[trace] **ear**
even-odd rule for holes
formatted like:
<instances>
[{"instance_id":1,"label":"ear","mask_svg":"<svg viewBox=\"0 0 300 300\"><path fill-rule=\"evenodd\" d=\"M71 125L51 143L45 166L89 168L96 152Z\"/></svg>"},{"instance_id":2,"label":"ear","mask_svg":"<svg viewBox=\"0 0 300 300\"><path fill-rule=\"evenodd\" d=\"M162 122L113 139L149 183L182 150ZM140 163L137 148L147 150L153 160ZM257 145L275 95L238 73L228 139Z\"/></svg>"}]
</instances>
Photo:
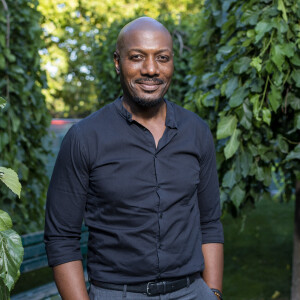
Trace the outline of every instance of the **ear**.
<instances>
[{"instance_id":1,"label":"ear","mask_svg":"<svg viewBox=\"0 0 300 300\"><path fill-rule=\"evenodd\" d=\"M116 73L119 75L120 73L120 56L118 52L116 50L114 53L114 61Z\"/></svg>"}]
</instances>

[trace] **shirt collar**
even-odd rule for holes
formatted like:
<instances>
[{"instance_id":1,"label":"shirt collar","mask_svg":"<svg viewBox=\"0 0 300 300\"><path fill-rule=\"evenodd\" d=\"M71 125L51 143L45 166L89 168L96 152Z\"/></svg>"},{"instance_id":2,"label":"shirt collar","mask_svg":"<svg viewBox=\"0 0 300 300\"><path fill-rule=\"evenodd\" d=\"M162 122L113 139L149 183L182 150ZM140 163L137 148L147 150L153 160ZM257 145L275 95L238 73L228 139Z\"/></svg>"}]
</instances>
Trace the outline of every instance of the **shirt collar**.
<instances>
[{"instance_id":1,"label":"shirt collar","mask_svg":"<svg viewBox=\"0 0 300 300\"><path fill-rule=\"evenodd\" d=\"M167 106L167 111L165 125L170 128L176 128L177 130L177 124L175 116L174 105L174 104L169 101L165 99L164 100ZM114 104L116 108L120 115L124 118L130 123L133 123L132 114L126 110L122 103L122 98L120 95L114 102Z\"/></svg>"}]
</instances>

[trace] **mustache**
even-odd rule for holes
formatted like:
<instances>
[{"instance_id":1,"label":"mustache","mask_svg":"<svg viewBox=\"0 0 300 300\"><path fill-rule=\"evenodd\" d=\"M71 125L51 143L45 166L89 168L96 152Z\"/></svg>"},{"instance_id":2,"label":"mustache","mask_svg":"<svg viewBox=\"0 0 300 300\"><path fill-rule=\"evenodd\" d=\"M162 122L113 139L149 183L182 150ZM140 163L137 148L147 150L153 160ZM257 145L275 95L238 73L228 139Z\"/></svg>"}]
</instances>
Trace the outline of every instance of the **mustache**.
<instances>
[{"instance_id":1,"label":"mustache","mask_svg":"<svg viewBox=\"0 0 300 300\"><path fill-rule=\"evenodd\" d=\"M157 78L139 78L135 80L135 82L141 84L151 82L155 84L162 84L165 82L161 79Z\"/></svg>"}]
</instances>

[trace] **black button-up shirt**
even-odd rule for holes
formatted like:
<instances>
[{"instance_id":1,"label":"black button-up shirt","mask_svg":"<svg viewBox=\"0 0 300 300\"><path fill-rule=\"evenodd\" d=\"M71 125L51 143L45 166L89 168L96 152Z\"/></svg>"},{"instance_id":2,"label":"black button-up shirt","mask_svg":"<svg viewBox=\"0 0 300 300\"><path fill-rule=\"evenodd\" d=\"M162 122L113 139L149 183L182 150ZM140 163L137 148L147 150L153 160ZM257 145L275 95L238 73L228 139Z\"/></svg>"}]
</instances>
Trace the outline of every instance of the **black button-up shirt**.
<instances>
[{"instance_id":1,"label":"black button-up shirt","mask_svg":"<svg viewBox=\"0 0 300 300\"><path fill-rule=\"evenodd\" d=\"M167 101L166 129L156 148L153 136L146 128L132 119L132 115L123 107L121 97L114 102L108 105L73 126L64 138L56 163L48 191L46 215L45 239L49 265L53 266L82 258L79 243L83 217L89 229L88 254L88 272L91 279L105 282L126 284L187 275L204 269L204 262L201 247L203 243L223 243L223 232L220 217L219 189L216 169L215 154L212 136L206 123L195 114Z\"/></svg>"}]
</instances>

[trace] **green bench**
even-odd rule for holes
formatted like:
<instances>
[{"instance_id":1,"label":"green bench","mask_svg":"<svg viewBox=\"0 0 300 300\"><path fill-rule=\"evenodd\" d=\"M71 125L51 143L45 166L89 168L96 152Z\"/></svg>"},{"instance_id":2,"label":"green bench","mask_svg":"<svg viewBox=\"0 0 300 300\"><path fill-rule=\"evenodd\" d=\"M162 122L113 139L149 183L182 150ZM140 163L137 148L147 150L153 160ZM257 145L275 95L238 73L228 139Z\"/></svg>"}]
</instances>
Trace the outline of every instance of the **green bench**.
<instances>
[{"instance_id":1,"label":"green bench","mask_svg":"<svg viewBox=\"0 0 300 300\"><path fill-rule=\"evenodd\" d=\"M45 249L44 240L44 232L40 231L35 233L23 235L22 238L22 242L24 249L24 257L20 269L21 274L40 269L48 266L48 263ZM55 284L56 283L52 282L43 286L32 289L16 295L11 296L11 300L24 300L28 299L33 300L49 299L53 296L58 294L58 292ZM88 235L88 230L86 226L82 226L81 238L80 243L81 247L81 251L83 255L83 265L86 270L87 247ZM86 282L87 280L87 276L85 271Z\"/></svg>"}]
</instances>

